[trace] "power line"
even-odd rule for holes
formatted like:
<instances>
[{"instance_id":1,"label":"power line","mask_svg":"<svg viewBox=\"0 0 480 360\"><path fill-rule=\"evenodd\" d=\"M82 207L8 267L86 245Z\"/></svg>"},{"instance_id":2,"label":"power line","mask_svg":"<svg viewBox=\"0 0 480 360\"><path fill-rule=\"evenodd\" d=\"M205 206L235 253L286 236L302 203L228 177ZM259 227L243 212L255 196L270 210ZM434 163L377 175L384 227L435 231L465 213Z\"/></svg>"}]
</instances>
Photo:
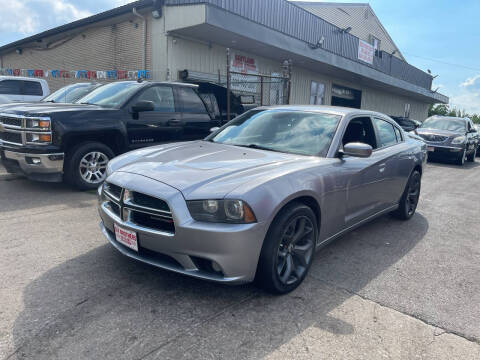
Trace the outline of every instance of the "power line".
<instances>
[{"instance_id":1,"label":"power line","mask_svg":"<svg viewBox=\"0 0 480 360\"><path fill-rule=\"evenodd\" d=\"M440 60L432 58L425 57L403 52L403 54L414 57L429 61L440 63L451 66L460 67L471 70L476 71L480 71L480 68L475 68L464 65L447 62Z\"/></svg>"}]
</instances>

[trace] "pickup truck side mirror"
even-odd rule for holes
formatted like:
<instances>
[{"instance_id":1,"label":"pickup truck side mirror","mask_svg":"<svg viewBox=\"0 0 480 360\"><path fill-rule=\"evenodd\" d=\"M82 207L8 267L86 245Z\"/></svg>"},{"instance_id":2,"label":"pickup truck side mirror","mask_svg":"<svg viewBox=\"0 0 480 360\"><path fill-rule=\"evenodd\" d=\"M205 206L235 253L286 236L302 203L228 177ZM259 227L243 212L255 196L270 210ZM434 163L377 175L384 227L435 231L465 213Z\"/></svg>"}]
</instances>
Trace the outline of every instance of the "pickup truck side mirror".
<instances>
[{"instance_id":1,"label":"pickup truck side mirror","mask_svg":"<svg viewBox=\"0 0 480 360\"><path fill-rule=\"evenodd\" d=\"M348 155L353 157L366 158L370 157L373 151L373 147L369 145L364 143L356 142L351 142L353 143L348 143L344 145L344 147L343 151L340 151L340 155Z\"/></svg>"},{"instance_id":2,"label":"pickup truck side mirror","mask_svg":"<svg viewBox=\"0 0 480 360\"><path fill-rule=\"evenodd\" d=\"M141 100L132 106L132 112L137 113L151 111L155 110L154 109L154 103L151 101Z\"/></svg>"}]
</instances>

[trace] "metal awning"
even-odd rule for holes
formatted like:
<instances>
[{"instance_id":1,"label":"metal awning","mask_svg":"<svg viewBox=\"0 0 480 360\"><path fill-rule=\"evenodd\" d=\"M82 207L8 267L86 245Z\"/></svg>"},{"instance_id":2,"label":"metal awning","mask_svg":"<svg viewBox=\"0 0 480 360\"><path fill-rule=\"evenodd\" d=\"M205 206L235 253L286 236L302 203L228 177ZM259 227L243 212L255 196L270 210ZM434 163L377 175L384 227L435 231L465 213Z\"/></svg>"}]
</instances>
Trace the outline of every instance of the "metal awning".
<instances>
[{"instance_id":1,"label":"metal awning","mask_svg":"<svg viewBox=\"0 0 480 360\"><path fill-rule=\"evenodd\" d=\"M448 103L448 97L392 76L356 61L338 55L321 48L312 49L307 42L291 37L219 7L208 4L197 4L193 6L181 6L182 18L188 20L179 24L167 20L166 29L169 34L175 34L208 42L212 41L220 45L233 48L268 58L282 60L291 59L294 65L354 83L383 90L400 95L412 97L428 103Z\"/></svg>"}]
</instances>

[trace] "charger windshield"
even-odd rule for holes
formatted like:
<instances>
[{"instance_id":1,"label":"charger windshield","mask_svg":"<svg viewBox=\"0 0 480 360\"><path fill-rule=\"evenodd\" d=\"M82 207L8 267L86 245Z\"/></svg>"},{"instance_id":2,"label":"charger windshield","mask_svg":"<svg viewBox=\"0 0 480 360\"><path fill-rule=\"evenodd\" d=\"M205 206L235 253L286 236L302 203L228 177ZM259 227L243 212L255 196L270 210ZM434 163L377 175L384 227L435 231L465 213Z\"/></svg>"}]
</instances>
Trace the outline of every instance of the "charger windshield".
<instances>
[{"instance_id":1,"label":"charger windshield","mask_svg":"<svg viewBox=\"0 0 480 360\"><path fill-rule=\"evenodd\" d=\"M341 117L342 116L324 113L303 111L281 110L251 110L228 123L218 132L209 136L206 140L217 143L275 151L280 152L312 156L326 156Z\"/></svg>"}]
</instances>

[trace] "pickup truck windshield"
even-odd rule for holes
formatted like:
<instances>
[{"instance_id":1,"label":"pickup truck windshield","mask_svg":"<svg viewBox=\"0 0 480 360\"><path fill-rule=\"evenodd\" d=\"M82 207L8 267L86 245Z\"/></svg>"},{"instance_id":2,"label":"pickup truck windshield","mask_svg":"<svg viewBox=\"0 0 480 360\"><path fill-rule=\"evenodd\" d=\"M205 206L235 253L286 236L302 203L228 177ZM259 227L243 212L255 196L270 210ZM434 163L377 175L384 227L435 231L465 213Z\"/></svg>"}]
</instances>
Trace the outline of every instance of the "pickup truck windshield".
<instances>
[{"instance_id":1,"label":"pickup truck windshield","mask_svg":"<svg viewBox=\"0 0 480 360\"><path fill-rule=\"evenodd\" d=\"M312 156L326 156L341 116L325 113L284 110L252 110L238 117L226 125L217 133L207 137L207 141L245 147L288 153Z\"/></svg>"},{"instance_id":2,"label":"pickup truck windshield","mask_svg":"<svg viewBox=\"0 0 480 360\"><path fill-rule=\"evenodd\" d=\"M83 97L95 88L101 84L79 83L81 84L74 84L66 86L54 92L48 96L41 100L42 102L65 103L73 103L79 99Z\"/></svg>"},{"instance_id":3,"label":"pickup truck windshield","mask_svg":"<svg viewBox=\"0 0 480 360\"><path fill-rule=\"evenodd\" d=\"M461 119L445 118L432 117L425 120L421 126L421 128L425 128L441 130L445 130L454 132L463 133L466 131L466 121Z\"/></svg>"},{"instance_id":4,"label":"pickup truck windshield","mask_svg":"<svg viewBox=\"0 0 480 360\"><path fill-rule=\"evenodd\" d=\"M90 104L97 105L110 108L115 108L120 106L134 93L141 87L144 85L135 81L129 82L121 82L113 83L99 87L93 91L77 101L77 103L84 104Z\"/></svg>"}]
</instances>

